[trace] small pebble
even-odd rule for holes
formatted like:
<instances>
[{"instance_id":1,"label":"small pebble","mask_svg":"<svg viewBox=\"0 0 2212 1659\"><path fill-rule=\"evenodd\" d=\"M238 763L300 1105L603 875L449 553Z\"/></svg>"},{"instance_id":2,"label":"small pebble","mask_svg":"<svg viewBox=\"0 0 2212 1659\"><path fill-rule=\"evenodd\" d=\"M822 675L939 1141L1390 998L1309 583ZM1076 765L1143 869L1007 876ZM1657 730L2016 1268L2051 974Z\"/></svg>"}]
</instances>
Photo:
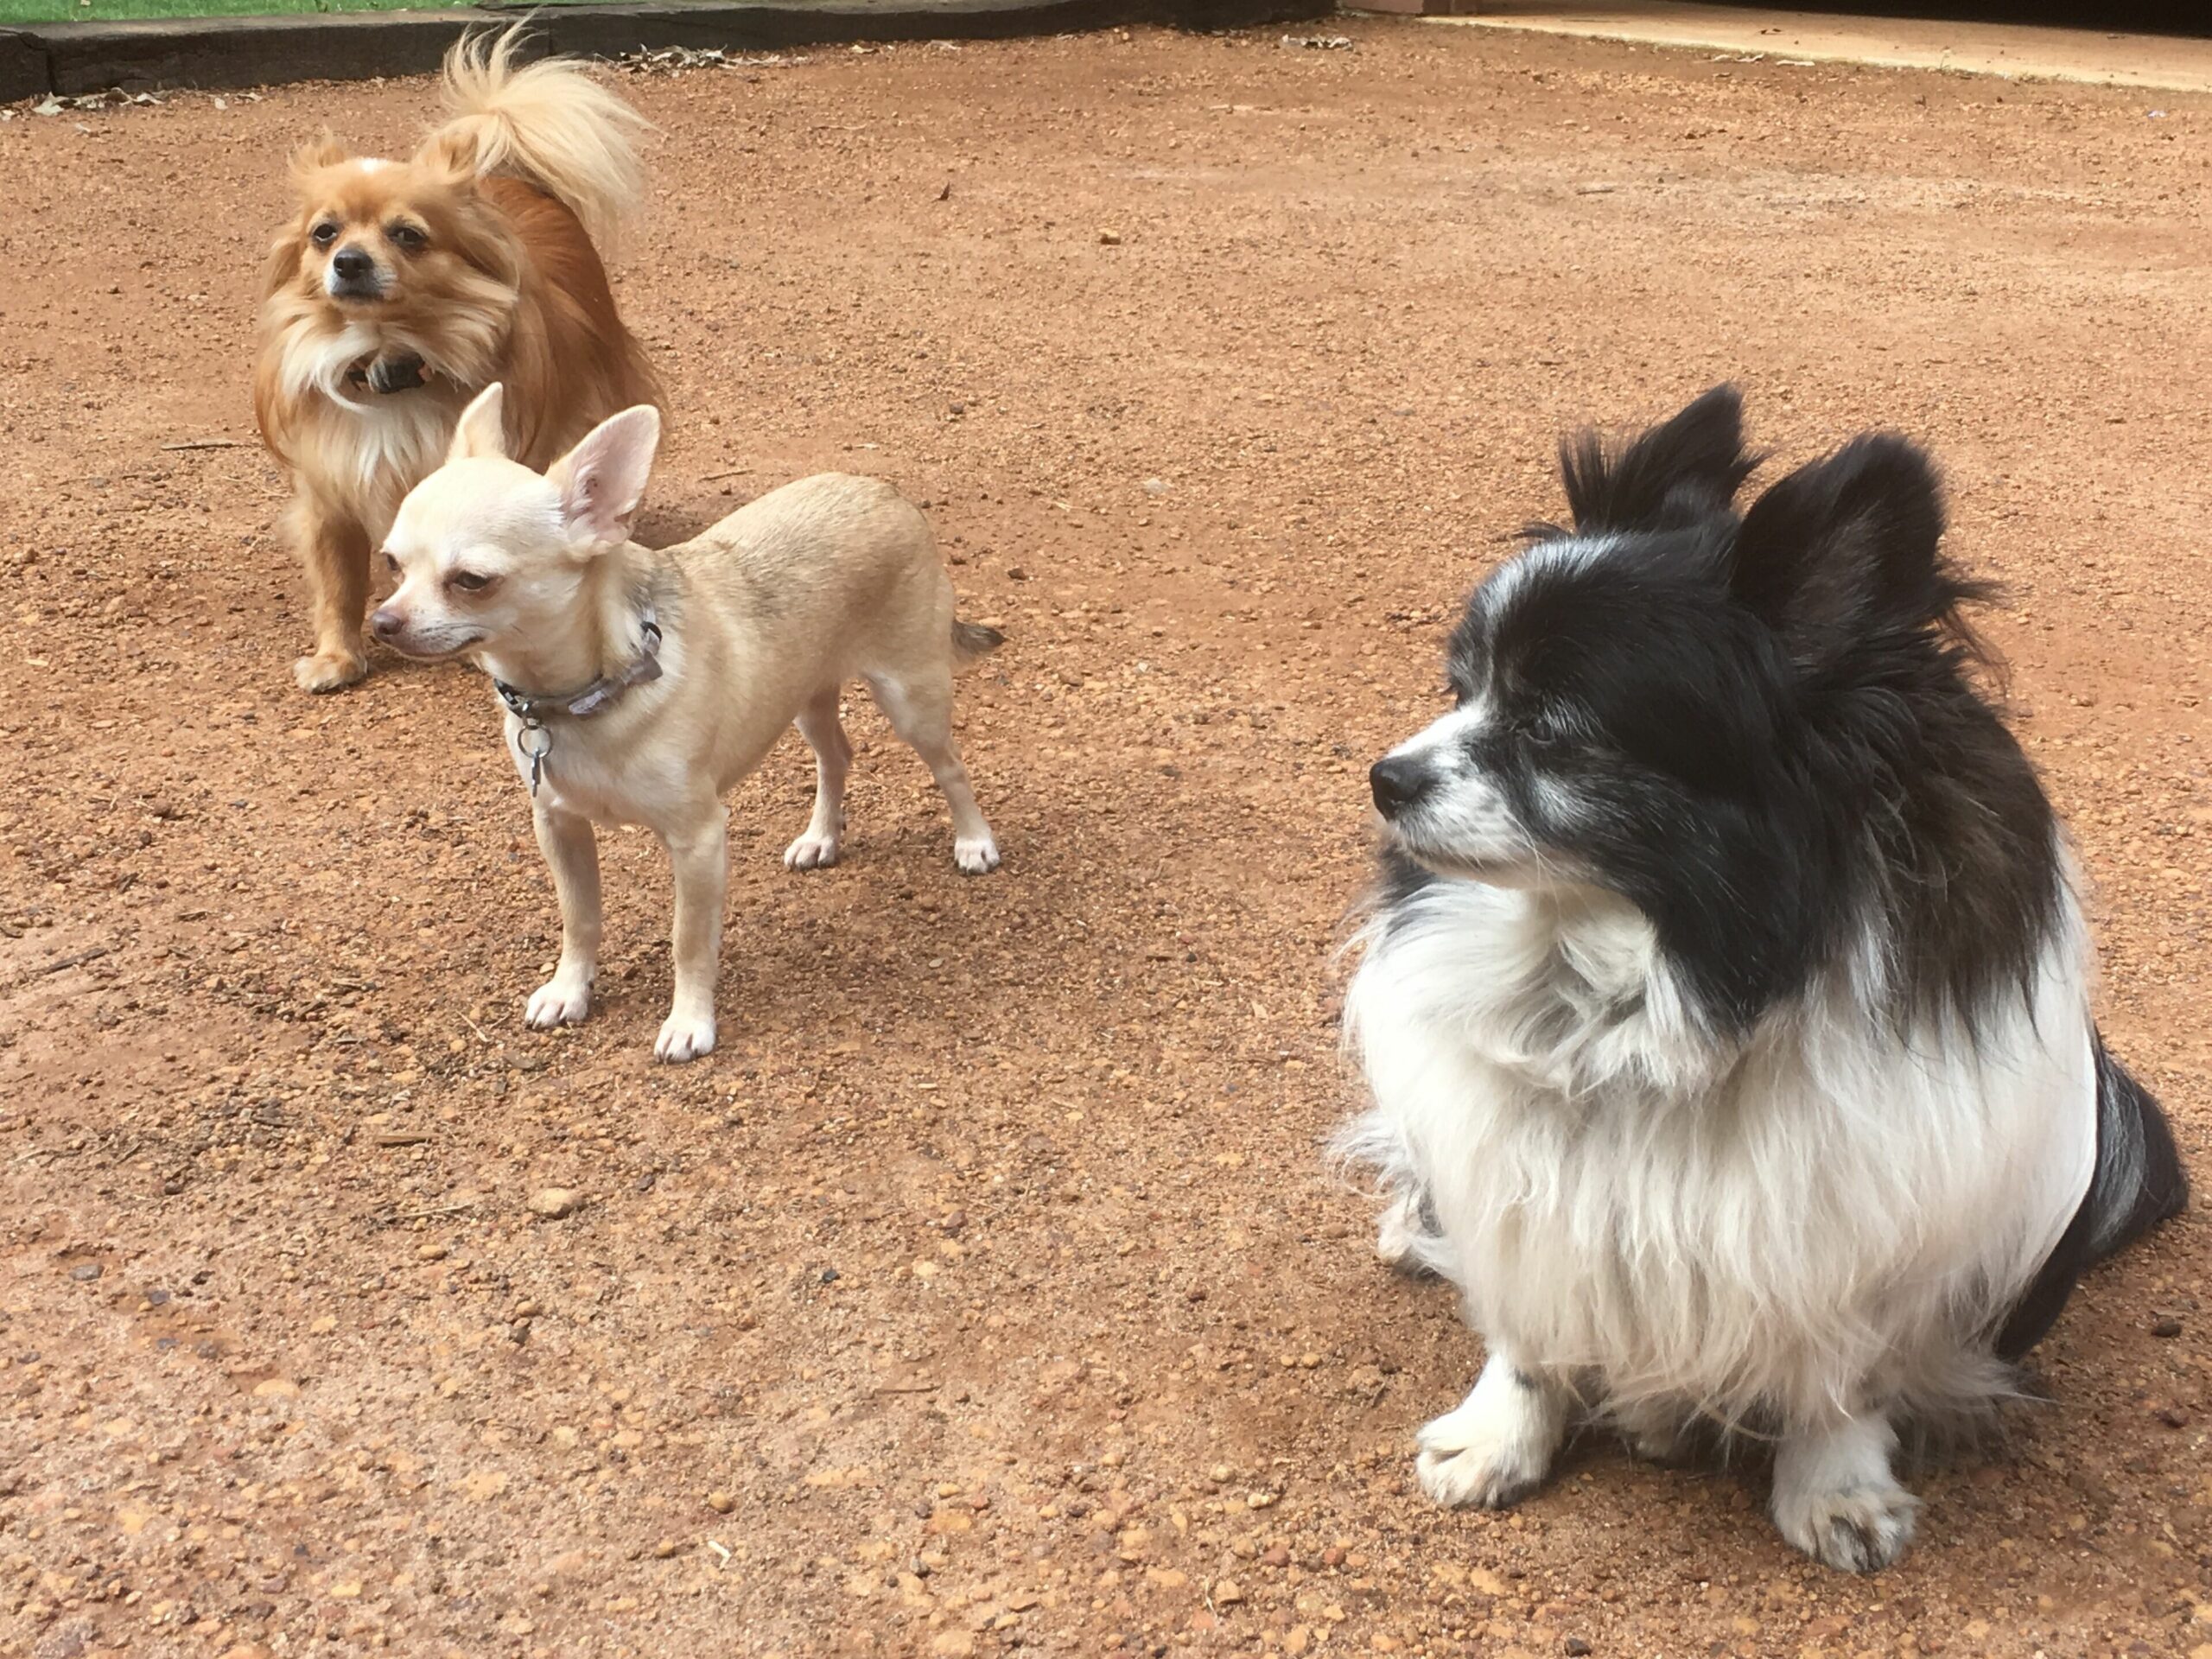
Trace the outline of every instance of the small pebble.
<instances>
[{"instance_id":1,"label":"small pebble","mask_svg":"<svg viewBox=\"0 0 2212 1659\"><path fill-rule=\"evenodd\" d=\"M1564 1641L1563 1650L1572 1659L1582 1659L1592 1653L1592 1648L1587 1641L1578 1637L1569 1637Z\"/></svg>"},{"instance_id":2,"label":"small pebble","mask_svg":"<svg viewBox=\"0 0 2212 1659\"><path fill-rule=\"evenodd\" d=\"M2181 1319L2172 1316L2164 1316L2158 1319L2150 1328L2153 1337L2163 1338L2173 1338L2181 1336L2183 1328Z\"/></svg>"},{"instance_id":3,"label":"small pebble","mask_svg":"<svg viewBox=\"0 0 2212 1659\"><path fill-rule=\"evenodd\" d=\"M86 1262L78 1264L71 1268L69 1276L73 1281L86 1282L95 1281L101 1277L104 1270L102 1264L96 1262Z\"/></svg>"},{"instance_id":4,"label":"small pebble","mask_svg":"<svg viewBox=\"0 0 2212 1659\"><path fill-rule=\"evenodd\" d=\"M1112 230L1101 230L1098 233L1098 240L1101 245L1119 245L1123 240L1119 232Z\"/></svg>"},{"instance_id":5,"label":"small pebble","mask_svg":"<svg viewBox=\"0 0 2212 1659\"><path fill-rule=\"evenodd\" d=\"M716 1490L708 1494L705 1501L708 1506L717 1513L727 1515L736 1507L736 1500L734 1495L727 1491Z\"/></svg>"},{"instance_id":6,"label":"small pebble","mask_svg":"<svg viewBox=\"0 0 2212 1659\"><path fill-rule=\"evenodd\" d=\"M536 1192L528 1201L528 1207L533 1214L545 1219L560 1219L573 1214L583 1203L582 1195L569 1189L552 1187Z\"/></svg>"}]
</instances>

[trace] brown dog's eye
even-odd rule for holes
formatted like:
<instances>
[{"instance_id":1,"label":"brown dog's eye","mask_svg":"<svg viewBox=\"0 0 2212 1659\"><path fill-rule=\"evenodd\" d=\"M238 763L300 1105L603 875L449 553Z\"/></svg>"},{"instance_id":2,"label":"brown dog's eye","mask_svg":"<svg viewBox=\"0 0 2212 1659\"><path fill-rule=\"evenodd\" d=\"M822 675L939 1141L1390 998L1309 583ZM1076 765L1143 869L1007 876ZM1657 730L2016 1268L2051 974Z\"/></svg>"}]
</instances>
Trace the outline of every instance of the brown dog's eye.
<instances>
[{"instance_id":1,"label":"brown dog's eye","mask_svg":"<svg viewBox=\"0 0 2212 1659\"><path fill-rule=\"evenodd\" d=\"M398 224L389 227L388 236L395 245L410 253L419 252L427 244L427 237L424 232L412 225Z\"/></svg>"},{"instance_id":2,"label":"brown dog's eye","mask_svg":"<svg viewBox=\"0 0 2212 1659\"><path fill-rule=\"evenodd\" d=\"M493 578L484 574L459 570L448 578L449 585L463 592L474 593L481 591L489 586Z\"/></svg>"},{"instance_id":3,"label":"brown dog's eye","mask_svg":"<svg viewBox=\"0 0 2212 1659\"><path fill-rule=\"evenodd\" d=\"M327 248L335 241L339 234L340 227L335 222L323 221L316 224L310 232L311 241L319 248Z\"/></svg>"}]
</instances>

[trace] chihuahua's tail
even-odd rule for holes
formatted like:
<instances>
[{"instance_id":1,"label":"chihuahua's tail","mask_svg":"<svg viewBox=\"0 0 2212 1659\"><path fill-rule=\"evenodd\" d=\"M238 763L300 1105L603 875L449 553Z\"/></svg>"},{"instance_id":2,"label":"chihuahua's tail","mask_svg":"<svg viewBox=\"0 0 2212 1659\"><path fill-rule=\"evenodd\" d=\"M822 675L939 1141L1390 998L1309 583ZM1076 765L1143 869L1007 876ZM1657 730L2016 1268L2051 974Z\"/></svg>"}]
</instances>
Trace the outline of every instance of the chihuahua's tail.
<instances>
[{"instance_id":1,"label":"chihuahua's tail","mask_svg":"<svg viewBox=\"0 0 2212 1659\"><path fill-rule=\"evenodd\" d=\"M995 651L1004 643L1005 636L1000 630L983 625L955 620L951 626L951 639L957 664L964 665L976 661Z\"/></svg>"},{"instance_id":2,"label":"chihuahua's tail","mask_svg":"<svg viewBox=\"0 0 2212 1659\"><path fill-rule=\"evenodd\" d=\"M431 137L429 147L477 175L500 173L519 177L543 189L573 212L603 250L618 223L644 196L644 176L634 140L651 123L573 59L554 58L518 65L515 58L524 24L516 24L500 33L480 32L456 41L443 60L444 96L453 118Z\"/></svg>"}]
</instances>

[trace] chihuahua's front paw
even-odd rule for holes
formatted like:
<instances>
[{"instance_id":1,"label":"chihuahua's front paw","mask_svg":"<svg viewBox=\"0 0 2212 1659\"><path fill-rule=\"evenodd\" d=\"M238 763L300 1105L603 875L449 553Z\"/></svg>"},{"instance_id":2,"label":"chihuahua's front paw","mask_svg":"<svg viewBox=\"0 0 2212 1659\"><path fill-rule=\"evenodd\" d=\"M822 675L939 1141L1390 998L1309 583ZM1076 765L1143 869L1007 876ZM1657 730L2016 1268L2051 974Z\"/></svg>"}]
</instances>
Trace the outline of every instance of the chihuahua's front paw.
<instances>
[{"instance_id":1,"label":"chihuahua's front paw","mask_svg":"<svg viewBox=\"0 0 2212 1659\"><path fill-rule=\"evenodd\" d=\"M366 675L366 658L356 652L320 651L296 660L294 666L295 679L301 689L315 695L334 691L359 682Z\"/></svg>"},{"instance_id":2,"label":"chihuahua's front paw","mask_svg":"<svg viewBox=\"0 0 2212 1659\"><path fill-rule=\"evenodd\" d=\"M525 1023L530 1028L543 1030L583 1023L588 1013L592 985L588 978L573 979L558 976L531 994L525 1009Z\"/></svg>"},{"instance_id":3,"label":"chihuahua's front paw","mask_svg":"<svg viewBox=\"0 0 2212 1659\"><path fill-rule=\"evenodd\" d=\"M712 1014L691 1014L679 1011L671 1013L664 1022L655 1045L655 1058L664 1062L681 1063L708 1055L715 1047L716 1023Z\"/></svg>"},{"instance_id":4,"label":"chihuahua's front paw","mask_svg":"<svg viewBox=\"0 0 2212 1659\"><path fill-rule=\"evenodd\" d=\"M836 834L818 834L810 830L792 842L785 851L784 861L787 869L797 871L830 868L838 861L841 841Z\"/></svg>"},{"instance_id":5,"label":"chihuahua's front paw","mask_svg":"<svg viewBox=\"0 0 2212 1659\"><path fill-rule=\"evenodd\" d=\"M963 874L976 875L988 874L1000 867L1001 861L999 850L993 837L986 834L981 836L956 838L954 851L956 864Z\"/></svg>"}]
</instances>

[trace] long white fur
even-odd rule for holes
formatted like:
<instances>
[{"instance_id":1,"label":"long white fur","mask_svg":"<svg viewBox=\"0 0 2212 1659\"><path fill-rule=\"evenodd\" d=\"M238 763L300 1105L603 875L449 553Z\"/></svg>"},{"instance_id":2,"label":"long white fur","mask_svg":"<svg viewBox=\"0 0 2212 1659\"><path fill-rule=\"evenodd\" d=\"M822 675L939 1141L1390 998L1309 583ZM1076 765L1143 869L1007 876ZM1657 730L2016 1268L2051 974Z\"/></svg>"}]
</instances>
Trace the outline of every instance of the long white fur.
<instances>
[{"instance_id":1,"label":"long white fur","mask_svg":"<svg viewBox=\"0 0 2212 1659\"><path fill-rule=\"evenodd\" d=\"M1895 1401L1923 1410L1969 1408L2005 1386L1975 1342L2025 1288L2086 1192L2094 1158L2094 1087L2083 929L2070 892L2028 997L1990 1014L1976 1041L1952 1027L1894 1035L1866 1001L1862 975L1841 969L1739 1045L1703 1031L1640 912L1593 888L1512 890L1445 879L1374 922L1346 1002L1347 1026L1376 1103L1346 1134L1344 1149L1426 1196L1441 1236L1435 1263L1462 1288L1476 1328L1546 1371L1597 1371L1610 1401L1663 1401L1738 1425L1771 1414L1808 1425Z\"/></svg>"}]
</instances>

